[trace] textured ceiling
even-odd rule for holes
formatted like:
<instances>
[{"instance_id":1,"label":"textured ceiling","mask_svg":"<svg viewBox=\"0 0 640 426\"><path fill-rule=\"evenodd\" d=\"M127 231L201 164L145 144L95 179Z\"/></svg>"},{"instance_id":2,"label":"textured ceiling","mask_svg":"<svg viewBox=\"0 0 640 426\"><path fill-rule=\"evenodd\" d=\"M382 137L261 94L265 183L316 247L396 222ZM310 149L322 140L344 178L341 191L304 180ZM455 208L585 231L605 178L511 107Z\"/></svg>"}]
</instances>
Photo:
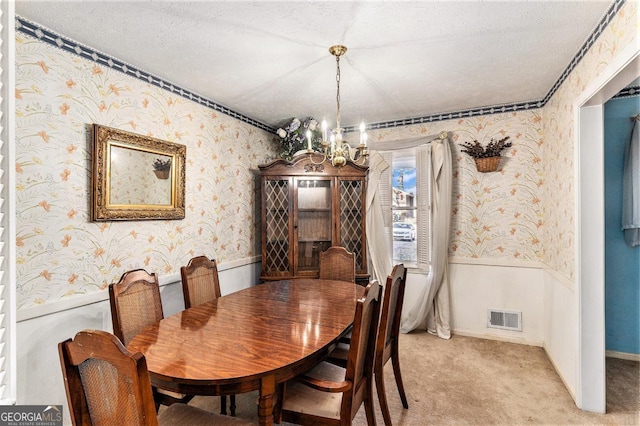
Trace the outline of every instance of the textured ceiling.
<instances>
[{"instance_id":1,"label":"textured ceiling","mask_svg":"<svg viewBox=\"0 0 640 426\"><path fill-rule=\"evenodd\" d=\"M16 14L67 37L121 60L270 126L276 127L289 118L310 116L335 122L336 104L336 61L327 50L333 44L345 44L349 50L341 60L341 113L343 125L356 125L362 120L371 123L416 117L474 108L542 99L550 90L611 5L610 1L381 1L262 1L258 2L236 1L44 1L18 0L16 4Z\"/></svg>"}]
</instances>

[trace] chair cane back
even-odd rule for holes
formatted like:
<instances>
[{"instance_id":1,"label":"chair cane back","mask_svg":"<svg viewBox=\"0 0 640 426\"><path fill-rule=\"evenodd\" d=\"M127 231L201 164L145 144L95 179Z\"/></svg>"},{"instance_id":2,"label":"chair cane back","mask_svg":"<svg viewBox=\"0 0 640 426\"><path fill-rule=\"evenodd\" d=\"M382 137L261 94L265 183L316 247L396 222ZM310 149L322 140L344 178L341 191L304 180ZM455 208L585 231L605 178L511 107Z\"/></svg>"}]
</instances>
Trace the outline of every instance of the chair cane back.
<instances>
[{"instance_id":1,"label":"chair cane back","mask_svg":"<svg viewBox=\"0 0 640 426\"><path fill-rule=\"evenodd\" d=\"M333 246L320 253L319 260L319 278L322 279L346 281L355 283L355 255L344 248L340 246Z\"/></svg>"},{"instance_id":2,"label":"chair cane back","mask_svg":"<svg viewBox=\"0 0 640 426\"><path fill-rule=\"evenodd\" d=\"M205 256L198 256L189 260L187 265L181 267L181 280L182 284L185 308L187 309L193 306L221 297L221 294L218 275L217 264L215 260L211 260Z\"/></svg>"},{"instance_id":3,"label":"chair cane back","mask_svg":"<svg viewBox=\"0 0 640 426\"><path fill-rule=\"evenodd\" d=\"M68 339L58 344L58 349L71 420L74 425L91 426L109 426L116 425L139 426L171 426L180 424L197 426L212 425L247 425L251 423L240 419L222 416L184 404L173 404L161 413L157 414L145 358L141 352L130 353L116 336L105 331L95 330L85 330L76 334L73 340Z\"/></svg>"},{"instance_id":4,"label":"chair cane back","mask_svg":"<svg viewBox=\"0 0 640 426\"><path fill-rule=\"evenodd\" d=\"M159 321L164 317L157 275L154 273L150 274L141 269L124 272L118 283L109 284L109 292L113 329L114 334L126 345L136 335L143 329Z\"/></svg>"},{"instance_id":5,"label":"chair cane back","mask_svg":"<svg viewBox=\"0 0 640 426\"><path fill-rule=\"evenodd\" d=\"M160 321L164 317L157 274L148 272L143 269L136 269L124 273L118 282L109 285L109 294L113 329L113 333L125 346L139 333L145 328ZM181 394L161 389L154 388L154 395L156 399L157 405L170 405L177 402L187 402L194 396Z\"/></svg>"}]
</instances>

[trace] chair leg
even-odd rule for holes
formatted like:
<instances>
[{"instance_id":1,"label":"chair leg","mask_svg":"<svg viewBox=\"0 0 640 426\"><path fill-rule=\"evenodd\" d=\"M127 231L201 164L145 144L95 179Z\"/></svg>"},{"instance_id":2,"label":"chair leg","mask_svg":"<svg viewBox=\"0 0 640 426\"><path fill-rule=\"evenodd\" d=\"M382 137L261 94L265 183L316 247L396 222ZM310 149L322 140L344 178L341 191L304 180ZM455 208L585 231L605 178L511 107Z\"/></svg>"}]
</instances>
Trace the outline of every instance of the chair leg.
<instances>
[{"instance_id":1,"label":"chair leg","mask_svg":"<svg viewBox=\"0 0 640 426\"><path fill-rule=\"evenodd\" d=\"M388 405L387 401L385 388L383 374L383 366L376 369L374 376L375 376L376 387L378 396L378 398L385 425L386 426L391 426L392 424Z\"/></svg>"},{"instance_id":2,"label":"chair leg","mask_svg":"<svg viewBox=\"0 0 640 426\"><path fill-rule=\"evenodd\" d=\"M225 395L224 395L220 397L220 405L221 411L219 412L223 415L227 415L227 409L226 405L227 399Z\"/></svg>"},{"instance_id":3,"label":"chair leg","mask_svg":"<svg viewBox=\"0 0 640 426\"><path fill-rule=\"evenodd\" d=\"M400 368L399 358L397 352L391 355L394 374L396 382L402 403L403 407L408 410L408 404L403 384Z\"/></svg>"},{"instance_id":4,"label":"chair leg","mask_svg":"<svg viewBox=\"0 0 640 426\"><path fill-rule=\"evenodd\" d=\"M152 392L155 406L156 412L157 414L161 405L159 396L156 388L154 387L152 387Z\"/></svg>"},{"instance_id":5,"label":"chair leg","mask_svg":"<svg viewBox=\"0 0 640 426\"><path fill-rule=\"evenodd\" d=\"M367 382L367 389L366 391L367 395L364 400L365 410L367 421L367 426L375 426L376 424L374 408L373 399L373 384L370 376Z\"/></svg>"},{"instance_id":6,"label":"chair leg","mask_svg":"<svg viewBox=\"0 0 640 426\"><path fill-rule=\"evenodd\" d=\"M230 398L230 412L231 416L235 416L236 414L236 400L235 395L231 395Z\"/></svg>"}]
</instances>

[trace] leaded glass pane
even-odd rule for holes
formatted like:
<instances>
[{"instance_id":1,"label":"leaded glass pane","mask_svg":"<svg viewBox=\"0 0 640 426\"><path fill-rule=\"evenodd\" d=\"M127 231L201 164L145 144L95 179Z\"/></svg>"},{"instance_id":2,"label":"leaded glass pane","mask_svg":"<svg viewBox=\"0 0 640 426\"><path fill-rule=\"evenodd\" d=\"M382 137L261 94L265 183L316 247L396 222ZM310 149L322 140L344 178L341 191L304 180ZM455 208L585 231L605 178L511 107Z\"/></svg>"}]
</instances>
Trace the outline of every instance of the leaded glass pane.
<instances>
[{"instance_id":1,"label":"leaded glass pane","mask_svg":"<svg viewBox=\"0 0 640 426\"><path fill-rule=\"evenodd\" d=\"M267 263L262 266L265 272L289 271L290 267L289 262L289 203L288 198L289 186L287 180L265 180L266 230L266 254L265 259Z\"/></svg>"},{"instance_id":2,"label":"leaded glass pane","mask_svg":"<svg viewBox=\"0 0 640 426\"><path fill-rule=\"evenodd\" d=\"M363 269L362 234L363 207L362 200L362 189L363 181L359 180L340 180L340 231L341 245L351 252L355 254L357 270Z\"/></svg>"}]
</instances>

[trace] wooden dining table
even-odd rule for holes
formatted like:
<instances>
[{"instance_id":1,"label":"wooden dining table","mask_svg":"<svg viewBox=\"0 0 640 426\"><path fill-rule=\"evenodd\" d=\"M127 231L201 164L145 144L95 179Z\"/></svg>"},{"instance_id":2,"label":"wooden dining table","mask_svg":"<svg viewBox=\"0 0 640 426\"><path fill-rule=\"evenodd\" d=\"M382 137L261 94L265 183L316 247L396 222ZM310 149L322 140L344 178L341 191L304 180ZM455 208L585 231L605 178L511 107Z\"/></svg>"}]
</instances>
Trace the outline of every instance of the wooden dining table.
<instances>
[{"instance_id":1,"label":"wooden dining table","mask_svg":"<svg viewBox=\"0 0 640 426\"><path fill-rule=\"evenodd\" d=\"M172 315L147 328L133 338L126 347L130 350L144 353L153 386L185 394L202 395L230 395L259 390L258 416L260 425L273 425L273 410L276 385L292 378L319 363L337 344L340 338L352 325L356 302L364 294L364 287L349 282L314 279L296 279L270 282L247 288Z\"/></svg>"}]
</instances>

